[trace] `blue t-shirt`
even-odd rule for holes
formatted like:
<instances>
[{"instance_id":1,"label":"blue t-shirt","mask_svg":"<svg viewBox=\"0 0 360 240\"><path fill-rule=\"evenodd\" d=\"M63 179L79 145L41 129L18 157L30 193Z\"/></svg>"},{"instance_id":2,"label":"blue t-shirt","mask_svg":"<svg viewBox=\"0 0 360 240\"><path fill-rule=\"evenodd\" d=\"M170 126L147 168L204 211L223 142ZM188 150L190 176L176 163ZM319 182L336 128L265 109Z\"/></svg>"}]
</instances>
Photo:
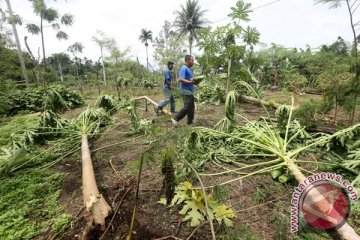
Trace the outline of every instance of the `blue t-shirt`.
<instances>
[{"instance_id":1,"label":"blue t-shirt","mask_svg":"<svg viewBox=\"0 0 360 240\"><path fill-rule=\"evenodd\" d=\"M182 78L187 80L191 80L192 76L193 76L193 72L192 71L188 66L184 65L183 65L180 70L179 74L179 78ZM188 93L192 94L194 91L194 85L193 83L187 84L180 82L180 89L182 89L186 95L186 93Z\"/></svg>"},{"instance_id":2,"label":"blue t-shirt","mask_svg":"<svg viewBox=\"0 0 360 240\"><path fill-rule=\"evenodd\" d=\"M167 68L164 72L164 79L163 88L166 89L170 89L171 87L171 85L169 85L168 86L167 81L170 81L170 84L173 84L173 77L171 71L168 69Z\"/></svg>"}]
</instances>

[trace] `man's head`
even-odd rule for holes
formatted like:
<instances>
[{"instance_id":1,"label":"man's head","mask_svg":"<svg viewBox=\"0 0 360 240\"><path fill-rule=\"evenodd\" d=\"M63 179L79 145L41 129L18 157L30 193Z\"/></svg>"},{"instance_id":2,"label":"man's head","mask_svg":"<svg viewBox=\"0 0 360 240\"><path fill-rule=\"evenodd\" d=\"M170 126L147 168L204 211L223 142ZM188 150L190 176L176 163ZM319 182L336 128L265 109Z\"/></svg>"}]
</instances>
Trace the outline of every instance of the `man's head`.
<instances>
[{"instance_id":1,"label":"man's head","mask_svg":"<svg viewBox=\"0 0 360 240\"><path fill-rule=\"evenodd\" d=\"M192 67L194 64L194 58L190 55L186 55L185 58L185 63L188 67Z\"/></svg>"},{"instance_id":2,"label":"man's head","mask_svg":"<svg viewBox=\"0 0 360 240\"><path fill-rule=\"evenodd\" d=\"M173 69L174 65L175 64L171 61L168 61L167 64L168 69L171 70Z\"/></svg>"}]
</instances>

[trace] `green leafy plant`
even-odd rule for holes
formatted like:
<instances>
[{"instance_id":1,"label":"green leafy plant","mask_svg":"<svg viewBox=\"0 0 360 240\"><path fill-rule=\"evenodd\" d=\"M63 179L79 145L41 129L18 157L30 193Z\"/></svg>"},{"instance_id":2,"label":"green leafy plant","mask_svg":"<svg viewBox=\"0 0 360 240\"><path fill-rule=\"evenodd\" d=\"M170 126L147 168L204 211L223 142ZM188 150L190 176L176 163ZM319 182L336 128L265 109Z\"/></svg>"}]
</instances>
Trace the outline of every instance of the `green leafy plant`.
<instances>
[{"instance_id":1,"label":"green leafy plant","mask_svg":"<svg viewBox=\"0 0 360 240\"><path fill-rule=\"evenodd\" d=\"M55 233L60 230L70 222L70 216L64 213L64 207L58 203L61 191L61 185L64 179L64 175L57 173L41 170L33 169L11 177L1 180L0 189L0 209L1 213L0 220L0 239L31 239L45 233L50 223L54 224L51 232Z\"/></svg>"},{"instance_id":2,"label":"green leafy plant","mask_svg":"<svg viewBox=\"0 0 360 240\"><path fill-rule=\"evenodd\" d=\"M167 150L162 151L160 155L160 157L162 160L162 164L161 171L164 176L163 184L163 188L165 188L166 202L168 206L170 204L175 193L175 176L173 162L175 158L176 160L176 156L175 152L169 149L165 149Z\"/></svg>"},{"instance_id":3,"label":"green leafy plant","mask_svg":"<svg viewBox=\"0 0 360 240\"><path fill-rule=\"evenodd\" d=\"M220 225L223 224L228 227L233 226L232 219L236 217L236 216L234 211L228 207L222 204L217 200L210 195L205 196L202 190L196 189L193 188L191 182L184 182L175 188L175 195L169 207L176 205L183 204L183 208L178 213L184 216L183 221L190 221L190 226L195 227L201 224L201 222L204 222L208 214L209 214L211 222L214 218ZM208 213L206 213L206 209L204 197L207 200L209 209ZM159 203L164 203L167 201L163 198Z\"/></svg>"},{"instance_id":4,"label":"green leafy plant","mask_svg":"<svg viewBox=\"0 0 360 240\"><path fill-rule=\"evenodd\" d=\"M144 119L140 119L140 117L138 115L136 108L137 108L136 103L137 102L133 100L129 102L128 102L126 106L126 110L127 109L131 119L131 124L130 129L132 132L132 134L145 134L150 130L151 122L150 120Z\"/></svg>"},{"instance_id":5,"label":"green leafy plant","mask_svg":"<svg viewBox=\"0 0 360 240\"><path fill-rule=\"evenodd\" d=\"M235 121L235 110L237 99L237 92L235 91L231 91L227 94L225 104L225 117L218 122L214 127L216 129L222 131L230 131Z\"/></svg>"},{"instance_id":6,"label":"green leafy plant","mask_svg":"<svg viewBox=\"0 0 360 240\"><path fill-rule=\"evenodd\" d=\"M110 112L108 113L113 114L118 111L117 110L118 106L117 103L112 96L108 95L100 95L97 100L95 105L100 108L106 109L104 110L108 112Z\"/></svg>"},{"instance_id":7,"label":"green leafy plant","mask_svg":"<svg viewBox=\"0 0 360 240\"><path fill-rule=\"evenodd\" d=\"M247 224L240 224L242 225L237 225L232 228L227 229L226 233L219 237L219 239L224 240L260 240L261 238L256 231L252 230Z\"/></svg>"},{"instance_id":8,"label":"green leafy plant","mask_svg":"<svg viewBox=\"0 0 360 240\"><path fill-rule=\"evenodd\" d=\"M282 168L286 170L293 175L295 180L301 184L306 178L303 172L311 172L300 165L300 163L312 162L303 160L302 154L310 152L318 147L322 147L333 139L360 128L360 124L355 125L337 132L331 135L320 135L300 144L294 144L296 138L301 135L302 129L297 129L295 133L290 132L292 116L292 111L290 111L288 120L284 130L280 130L270 121L265 120L257 122L251 122L239 114L237 115L248 122L245 126L235 126L231 132L227 132L201 127L197 128L199 144L194 153L200 159L209 158L209 153L213 153L226 146L226 151L221 151L220 156L223 162L216 164L216 161L211 161L221 170L217 172L205 173L199 173L199 176L210 177L235 174L237 176L223 182L207 186L204 188L212 188L216 185L223 185L258 174L268 173L274 170ZM348 235L352 235L353 230L347 223L337 230L339 234ZM250 85L245 82L238 82L241 84L256 93ZM264 110L267 114L267 119L271 119L265 107L263 106ZM317 160L316 164L323 164L325 163ZM257 161L254 159L262 159Z\"/></svg>"},{"instance_id":9,"label":"green leafy plant","mask_svg":"<svg viewBox=\"0 0 360 240\"><path fill-rule=\"evenodd\" d=\"M317 121L316 116L320 113L321 105L319 102L311 99L307 99L302 102L302 106L294 110L294 118L298 119L301 125L308 127L306 128L316 127L317 123Z\"/></svg>"},{"instance_id":10,"label":"green leafy plant","mask_svg":"<svg viewBox=\"0 0 360 240\"><path fill-rule=\"evenodd\" d=\"M29 88L22 90L18 90L10 92L6 95L9 103L9 109L6 115L14 115L21 111L28 110L26 111L36 112L44 110L50 110L54 112L60 112L65 110L69 108L72 109L83 105L83 100L81 96L76 92L64 87L64 86L55 85L46 89L42 87Z\"/></svg>"},{"instance_id":11,"label":"green leafy plant","mask_svg":"<svg viewBox=\"0 0 360 240\"><path fill-rule=\"evenodd\" d=\"M254 192L252 197L253 201L257 204L259 204L263 202L264 202L267 197L267 193L261 189L259 188L257 188L255 192Z\"/></svg>"}]
</instances>

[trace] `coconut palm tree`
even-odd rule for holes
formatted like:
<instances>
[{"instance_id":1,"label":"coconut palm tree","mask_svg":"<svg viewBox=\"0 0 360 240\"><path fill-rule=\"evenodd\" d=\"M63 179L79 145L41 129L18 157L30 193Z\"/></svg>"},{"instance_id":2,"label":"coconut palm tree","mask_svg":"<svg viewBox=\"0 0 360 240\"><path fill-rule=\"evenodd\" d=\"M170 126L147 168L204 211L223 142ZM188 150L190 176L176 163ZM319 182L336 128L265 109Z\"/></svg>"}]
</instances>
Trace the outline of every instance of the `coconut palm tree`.
<instances>
[{"instance_id":1,"label":"coconut palm tree","mask_svg":"<svg viewBox=\"0 0 360 240\"><path fill-rule=\"evenodd\" d=\"M175 13L177 16L175 20L174 25L177 29L177 31L181 37L183 35L188 35L189 45L189 54L191 55L192 46L194 41L197 37L196 30L197 30L203 27L207 22L206 18L204 20L204 15L207 10L201 10L201 9L198 3L198 0L187 0L186 5L186 6L182 5L180 11L176 11Z\"/></svg>"},{"instance_id":2,"label":"coconut palm tree","mask_svg":"<svg viewBox=\"0 0 360 240\"><path fill-rule=\"evenodd\" d=\"M44 27L45 29L44 23L51 24L51 27L57 32L56 37L60 40L67 40L69 35L60 29L60 25L71 26L74 20L74 16L68 13L60 16L57 10L51 7L49 7L45 4L44 0L35 0L31 2L35 14L40 17L40 25L34 24L27 24L26 27L29 32L34 35L38 35L40 33L41 37L42 49L44 65L44 71L46 68L45 45L44 36Z\"/></svg>"},{"instance_id":3,"label":"coconut palm tree","mask_svg":"<svg viewBox=\"0 0 360 240\"><path fill-rule=\"evenodd\" d=\"M22 23L20 18L18 17L20 16L15 16L12 11L11 5L9 0L6 0L7 7L8 9L9 19L13 29L13 33L16 43L19 59L21 65L22 71L25 81L27 88L29 85L29 79L26 68L22 50L21 49L21 45L19 39L17 30L16 25L17 23L21 25ZM1 13L5 16L5 15L0 8Z\"/></svg>"},{"instance_id":4,"label":"coconut palm tree","mask_svg":"<svg viewBox=\"0 0 360 240\"><path fill-rule=\"evenodd\" d=\"M141 35L139 36L139 40L143 43L145 43L147 59L147 69L149 68L148 55L148 41L152 42L153 38L152 40L152 31L150 30L142 29L141 31Z\"/></svg>"}]
</instances>

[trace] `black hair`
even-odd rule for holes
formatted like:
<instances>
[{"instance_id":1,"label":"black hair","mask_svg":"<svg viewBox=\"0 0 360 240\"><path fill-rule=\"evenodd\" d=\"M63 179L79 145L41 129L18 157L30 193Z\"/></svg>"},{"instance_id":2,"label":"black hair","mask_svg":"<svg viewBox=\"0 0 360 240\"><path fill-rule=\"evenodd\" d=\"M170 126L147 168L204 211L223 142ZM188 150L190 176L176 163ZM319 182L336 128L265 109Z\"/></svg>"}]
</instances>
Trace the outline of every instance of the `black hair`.
<instances>
[{"instance_id":1,"label":"black hair","mask_svg":"<svg viewBox=\"0 0 360 240\"><path fill-rule=\"evenodd\" d=\"M171 61L168 61L167 63L168 67L169 65L173 65L175 63Z\"/></svg>"},{"instance_id":2,"label":"black hair","mask_svg":"<svg viewBox=\"0 0 360 240\"><path fill-rule=\"evenodd\" d=\"M193 59L192 55L186 55L185 58L185 62L188 62L192 57Z\"/></svg>"}]
</instances>

